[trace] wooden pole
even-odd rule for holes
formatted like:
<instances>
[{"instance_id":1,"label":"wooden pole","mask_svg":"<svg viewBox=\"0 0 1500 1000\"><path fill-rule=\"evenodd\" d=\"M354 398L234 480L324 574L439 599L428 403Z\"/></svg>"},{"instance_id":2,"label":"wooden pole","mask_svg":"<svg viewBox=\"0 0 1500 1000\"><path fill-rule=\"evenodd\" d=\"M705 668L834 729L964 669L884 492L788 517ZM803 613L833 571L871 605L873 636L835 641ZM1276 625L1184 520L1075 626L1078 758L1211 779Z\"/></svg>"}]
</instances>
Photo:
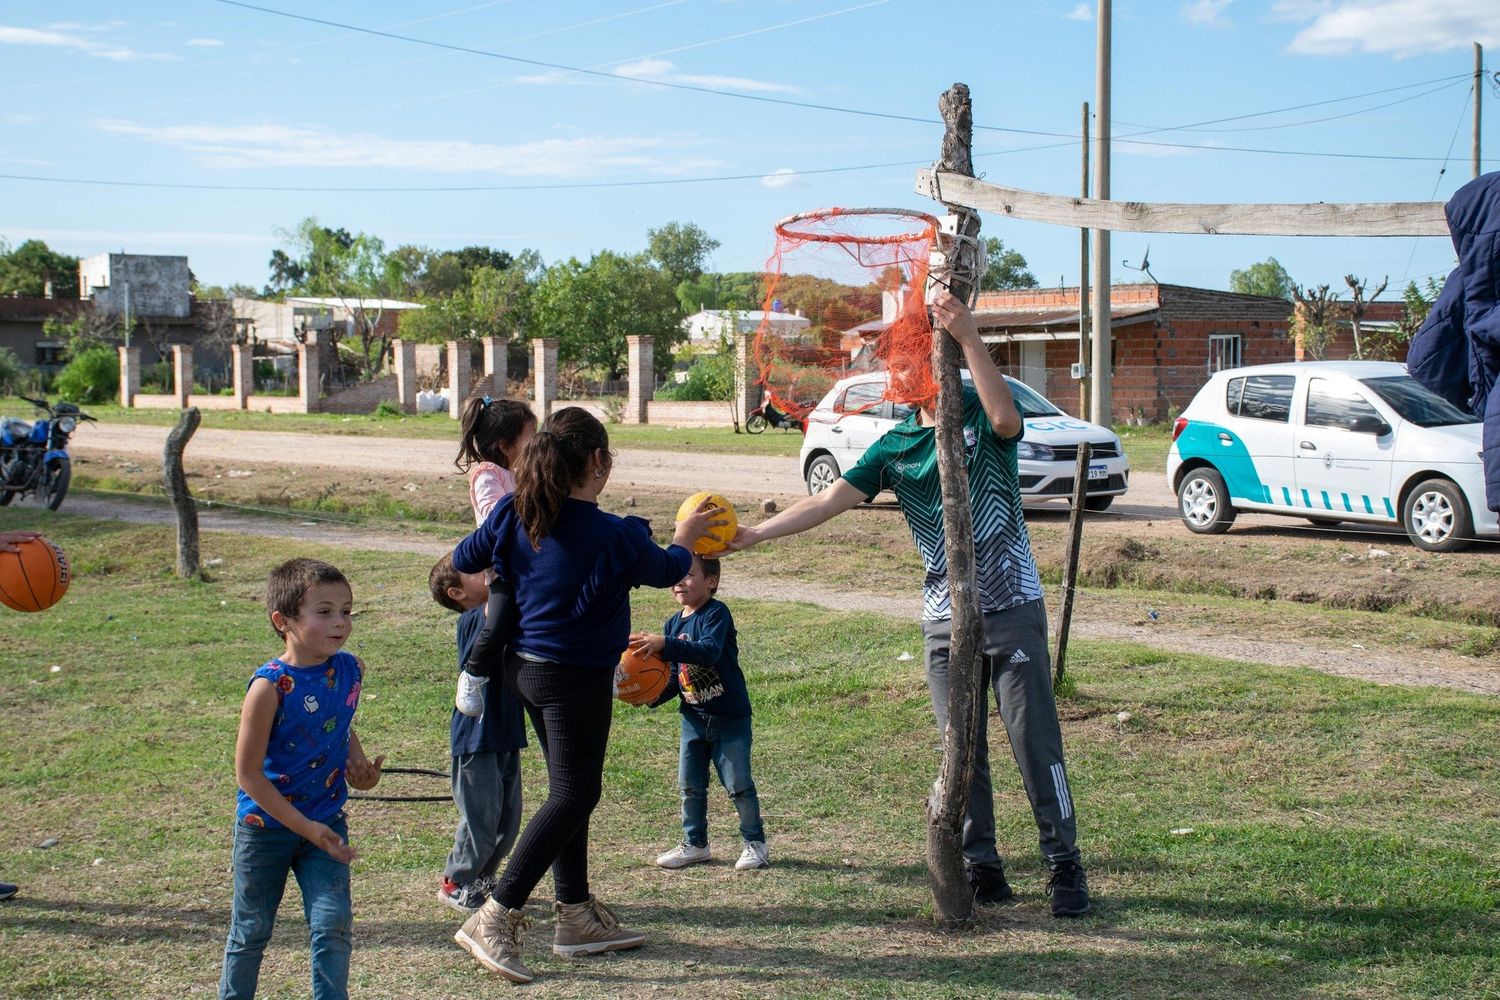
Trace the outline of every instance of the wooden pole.
<instances>
[{"instance_id":1,"label":"wooden pole","mask_svg":"<svg viewBox=\"0 0 1500 1000\"><path fill-rule=\"evenodd\" d=\"M197 406L183 410L178 423L169 434L164 449L163 465L165 489L177 516L177 551L176 574L184 579L198 577L200 570L198 535L198 522L195 505L187 484L183 464L183 451L199 425L201 416Z\"/></svg>"},{"instance_id":2,"label":"wooden pole","mask_svg":"<svg viewBox=\"0 0 1500 1000\"><path fill-rule=\"evenodd\" d=\"M1091 338L1090 420L1105 427L1112 424L1112 334L1110 250L1110 229L1096 227L1092 237L1092 264L1093 298ZM1094 198L1100 201L1110 200L1111 82L1112 0L1099 0L1098 7L1095 117Z\"/></svg>"},{"instance_id":3,"label":"wooden pole","mask_svg":"<svg viewBox=\"0 0 1500 1000\"><path fill-rule=\"evenodd\" d=\"M1091 445L1086 441L1079 445L1075 469L1074 488L1069 526L1069 536L1062 587L1062 607L1054 662L1053 688L1055 693L1061 685L1065 670L1066 654L1076 587L1076 580L1087 487L1087 474L1091 456Z\"/></svg>"},{"instance_id":4,"label":"wooden pole","mask_svg":"<svg viewBox=\"0 0 1500 1000\"><path fill-rule=\"evenodd\" d=\"M962 858L962 827L972 781L976 747L984 722L980 712L983 641L983 623L978 600L973 531L963 429L959 347L948 334L935 330L933 358L940 389L936 406L936 443L952 613L948 695L948 725L942 735L943 760L927 806L927 855L936 915L945 926L957 926L972 920L974 902ZM956 82L938 101L945 127L941 163L954 173L972 177L972 111L968 86ZM949 287L957 298L972 303L979 273L979 217L973 212L958 208L956 234L944 248Z\"/></svg>"},{"instance_id":5,"label":"wooden pole","mask_svg":"<svg viewBox=\"0 0 1500 1000\"><path fill-rule=\"evenodd\" d=\"M1472 177L1479 178L1481 171L1481 109L1483 86L1482 46L1476 41L1473 46L1474 54L1473 88L1474 94L1472 149Z\"/></svg>"},{"instance_id":6,"label":"wooden pole","mask_svg":"<svg viewBox=\"0 0 1500 1000\"><path fill-rule=\"evenodd\" d=\"M1083 372L1087 372L1090 359L1089 259L1090 255L1089 228L1080 227L1079 326L1078 362ZM1087 198L1089 194L1090 169L1089 136L1090 119L1088 102L1082 102L1082 135L1081 196ZM1079 404L1078 415L1081 420L1089 420L1089 378L1085 373L1078 381Z\"/></svg>"}]
</instances>

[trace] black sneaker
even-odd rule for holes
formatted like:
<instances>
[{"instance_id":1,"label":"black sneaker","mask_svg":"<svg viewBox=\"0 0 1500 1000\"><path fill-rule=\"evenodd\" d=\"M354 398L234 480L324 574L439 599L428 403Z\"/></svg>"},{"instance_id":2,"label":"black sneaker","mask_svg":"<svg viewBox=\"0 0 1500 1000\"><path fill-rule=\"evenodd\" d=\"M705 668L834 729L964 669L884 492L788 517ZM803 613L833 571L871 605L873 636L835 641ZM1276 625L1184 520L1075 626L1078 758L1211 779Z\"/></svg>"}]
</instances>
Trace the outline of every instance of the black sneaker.
<instances>
[{"instance_id":1,"label":"black sneaker","mask_svg":"<svg viewBox=\"0 0 1500 1000\"><path fill-rule=\"evenodd\" d=\"M976 905L998 905L1014 899L1014 893L1005 876L1003 865L998 863L993 867L969 867L968 872L968 881L974 893Z\"/></svg>"},{"instance_id":2,"label":"black sneaker","mask_svg":"<svg viewBox=\"0 0 1500 1000\"><path fill-rule=\"evenodd\" d=\"M7 900L15 896L19 890L18 886L13 884L0 882L0 900Z\"/></svg>"},{"instance_id":3,"label":"black sneaker","mask_svg":"<svg viewBox=\"0 0 1500 1000\"><path fill-rule=\"evenodd\" d=\"M1082 867L1076 861L1067 861L1053 869L1047 883L1047 892L1050 898L1053 917L1075 917L1084 915L1092 911L1086 875Z\"/></svg>"}]
</instances>

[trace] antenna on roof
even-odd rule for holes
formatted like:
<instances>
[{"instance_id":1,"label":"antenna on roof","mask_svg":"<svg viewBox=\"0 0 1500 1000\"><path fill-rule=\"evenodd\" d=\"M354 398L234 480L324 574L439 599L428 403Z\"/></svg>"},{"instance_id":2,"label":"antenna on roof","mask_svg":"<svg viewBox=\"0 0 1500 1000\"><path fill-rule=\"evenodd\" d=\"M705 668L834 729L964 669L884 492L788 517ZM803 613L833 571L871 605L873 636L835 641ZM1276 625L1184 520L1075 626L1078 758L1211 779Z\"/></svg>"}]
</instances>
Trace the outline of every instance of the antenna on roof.
<instances>
[{"instance_id":1,"label":"antenna on roof","mask_svg":"<svg viewBox=\"0 0 1500 1000\"><path fill-rule=\"evenodd\" d=\"M1122 260L1122 266L1128 269L1135 270L1142 272L1154 283L1159 284L1159 282L1151 272L1149 268L1149 244L1148 244L1142 257L1140 266L1133 266L1126 260Z\"/></svg>"}]
</instances>

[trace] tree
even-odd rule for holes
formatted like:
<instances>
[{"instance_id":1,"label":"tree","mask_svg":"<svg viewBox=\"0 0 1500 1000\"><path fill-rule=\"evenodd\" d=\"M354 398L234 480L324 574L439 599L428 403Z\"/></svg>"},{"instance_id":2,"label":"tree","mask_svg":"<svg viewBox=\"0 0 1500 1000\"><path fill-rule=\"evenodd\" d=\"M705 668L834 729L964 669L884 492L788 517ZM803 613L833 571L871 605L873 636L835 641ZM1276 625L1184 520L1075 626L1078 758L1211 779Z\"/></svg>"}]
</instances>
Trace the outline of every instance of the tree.
<instances>
[{"instance_id":1,"label":"tree","mask_svg":"<svg viewBox=\"0 0 1500 1000\"><path fill-rule=\"evenodd\" d=\"M34 297L44 297L50 281L52 297L58 299L79 299L78 258L52 251L44 241L32 239L13 249L4 240L0 240L0 295L16 295Z\"/></svg>"},{"instance_id":2,"label":"tree","mask_svg":"<svg viewBox=\"0 0 1500 1000\"><path fill-rule=\"evenodd\" d=\"M1367 283L1351 274L1345 276L1346 283L1351 290L1351 303L1348 311L1353 337L1355 359L1365 359L1365 346L1362 336L1361 322L1368 311L1369 302L1377 299L1388 285L1388 275L1369 297L1368 302L1364 296Z\"/></svg>"},{"instance_id":3,"label":"tree","mask_svg":"<svg viewBox=\"0 0 1500 1000\"><path fill-rule=\"evenodd\" d=\"M506 253L509 263L503 270L481 265L471 272L464 286L450 294L422 298L423 310L403 314L399 333L404 339L431 342L491 336L515 339L525 330L530 318L532 292L542 270L542 262L539 253L528 249L513 257Z\"/></svg>"},{"instance_id":4,"label":"tree","mask_svg":"<svg viewBox=\"0 0 1500 1000\"><path fill-rule=\"evenodd\" d=\"M531 335L558 338L560 361L581 364L615 378L624 371L628 335L650 335L656 338L656 357L666 359L673 344L683 337L672 278L643 254L629 256L602 250L585 265L574 257L549 267L535 288Z\"/></svg>"},{"instance_id":5,"label":"tree","mask_svg":"<svg viewBox=\"0 0 1500 1000\"><path fill-rule=\"evenodd\" d=\"M707 260L721 244L695 224L671 222L664 226L647 231L648 245L647 254L669 277L674 288L683 281L697 278L703 274Z\"/></svg>"},{"instance_id":6,"label":"tree","mask_svg":"<svg viewBox=\"0 0 1500 1000\"><path fill-rule=\"evenodd\" d=\"M1006 249L1000 238L990 237L985 240L986 248L986 269L981 279L980 290L988 291L1037 288L1038 281L1028 268L1027 261L1019 251Z\"/></svg>"},{"instance_id":7,"label":"tree","mask_svg":"<svg viewBox=\"0 0 1500 1000\"><path fill-rule=\"evenodd\" d=\"M1306 289L1293 283L1290 290L1295 304L1290 331L1296 343L1300 343L1305 357L1312 360L1322 360L1328 347L1336 332L1340 312L1336 294L1331 294L1329 284L1323 284L1314 289Z\"/></svg>"},{"instance_id":8,"label":"tree","mask_svg":"<svg viewBox=\"0 0 1500 1000\"><path fill-rule=\"evenodd\" d=\"M676 294L683 314L692 314L704 309L730 309L747 311L761 309L763 296L764 276L758 272L736 272L732 273L705 273L693 278L683 280L677 285Z\"/></svg>"},{"instance_id":9,"label":"tree","mask_svg":"<svg viewBox=\"0 0 1500 1000\"><path fill-rule=\"evenodd\" d=\"M1291 300L1294 283L1285 268L1273 257L1268 257L1265 261L1253 264L1245 269L1232 271L1229 279L1231 292L1243 294Z\"/></svg>"}]
</instances>

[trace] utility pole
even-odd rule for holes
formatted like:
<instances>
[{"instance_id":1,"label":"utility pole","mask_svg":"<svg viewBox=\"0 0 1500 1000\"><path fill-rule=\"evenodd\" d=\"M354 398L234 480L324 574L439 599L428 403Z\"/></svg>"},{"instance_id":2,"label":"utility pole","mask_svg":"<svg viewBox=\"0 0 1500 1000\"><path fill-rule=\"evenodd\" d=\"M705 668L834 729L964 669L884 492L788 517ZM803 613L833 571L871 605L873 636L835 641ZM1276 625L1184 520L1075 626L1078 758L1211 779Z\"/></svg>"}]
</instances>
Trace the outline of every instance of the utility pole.
<instances>
[{"instance_id":1,"label":"utility pole","mask_svg":"<svg viewBox=\"0 0 1500 1000\"><path fill-rule=\"evenodd\" d=\"M1474 66L1473 77L1474 99L1472 149L1472 176L1478 178L1481 172L1481 105L1483 77L1482 46L1476 41L1473 46L1474 54Z\"/></svg>"},{"instance_id":2,"label":"utility pole","mask_svg":"<svg viewBox=\"0 0 1500 1000\"><path fill-rule=\"evenodd\" d=\"M1110 292L1110 232L1097 229L1092 232L1092 263L1093 299L1091 345L1092 366L1090 420L1106 427L1112 424L1112 342ZM1110 199L1110 101L1112 13L1110 0L1098 0L1096 89L1095 110L1097 147L1094 159L1094 198L1102 201Z\"/></svg>"},{"instance_id":3,"label":"utility pole","mask_svg":"<svg viewBox=\"0 0 1500 1000\"><path fill-rule=\"evenodd\" d=\"M1090 248L1089 229L1083 228L1080 232L1079 325L1078 363L1079 367L1078 382L1079 404L1078 415L1081 420L1089 420L1089 381L1087 373L1090 356L1089 339L1089 262ZM1089 195L1090 163L1089 146L1090 122L1089 117L1089 104L1086 100L1082 105L1082 144L1081 195L1086 199Z\"/></svg>"}]
</instances>

